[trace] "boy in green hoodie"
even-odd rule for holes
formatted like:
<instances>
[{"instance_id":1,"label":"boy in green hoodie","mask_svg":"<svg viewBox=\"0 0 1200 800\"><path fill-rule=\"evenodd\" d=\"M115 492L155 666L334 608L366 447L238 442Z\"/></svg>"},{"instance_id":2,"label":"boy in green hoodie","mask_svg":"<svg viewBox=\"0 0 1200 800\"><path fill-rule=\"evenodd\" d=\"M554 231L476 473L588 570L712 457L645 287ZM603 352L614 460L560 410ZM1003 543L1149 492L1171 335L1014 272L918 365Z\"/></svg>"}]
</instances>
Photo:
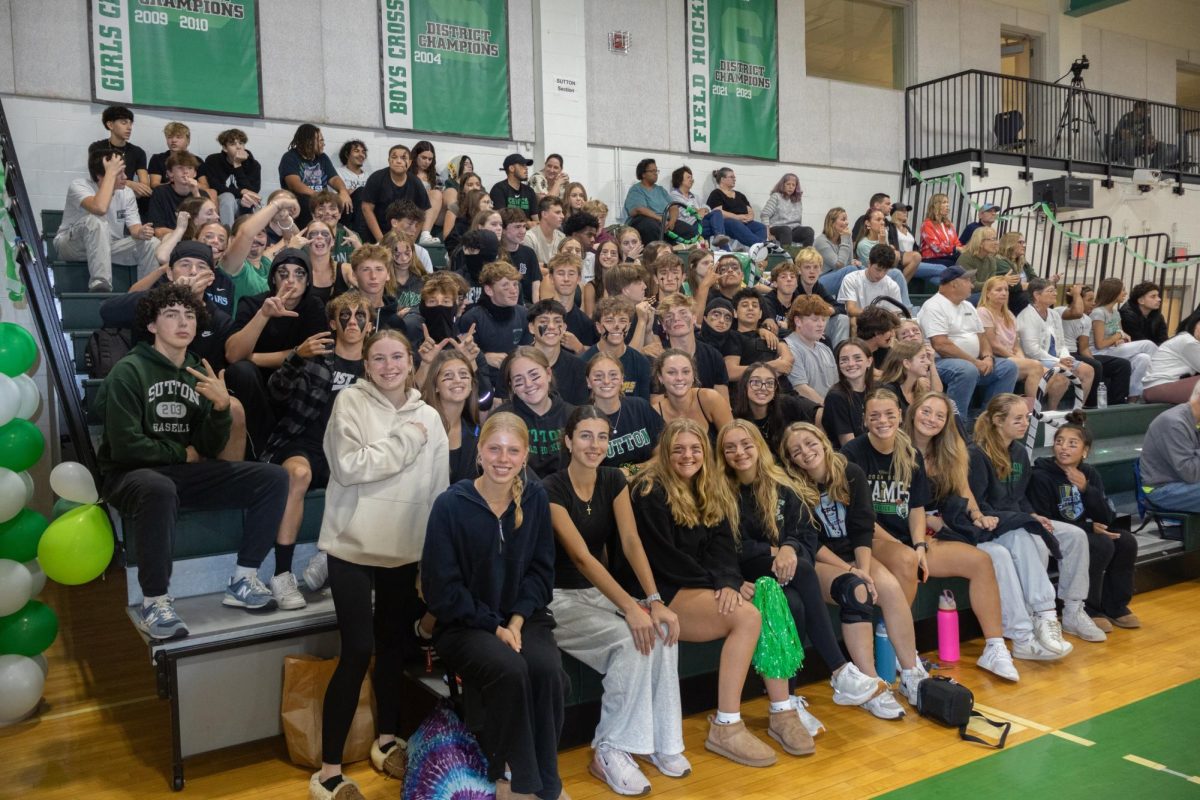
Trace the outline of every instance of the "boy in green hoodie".
<instances>
[{"instance_id":1,"label":"boy in green hoodie","mask_svg":"<svg viewBox=\"0 0 1200 800\"><path fill-rule=\"evenodd\" d=\"M162 640L187 636L187 628L174 609L168 592L177 509L245 508L244 539L222 601L223 605L262 610L275 604L270 591L256 573L271 547L285 507L288 481L286 472L277 465L216 460L230 434L230 398L224 382L224 372L216 374L207 360L200 362L187 349L207 314L204 304L185 286L171 284L153 288L139 303L135 327L145 330L152 341L141 341L108 373L96 401L104 426L98 457L104 478L103 494L122 516L127 534L138 550L138 577L143 597L137 624L151 639Z\"/></svg>"}]
</instances>

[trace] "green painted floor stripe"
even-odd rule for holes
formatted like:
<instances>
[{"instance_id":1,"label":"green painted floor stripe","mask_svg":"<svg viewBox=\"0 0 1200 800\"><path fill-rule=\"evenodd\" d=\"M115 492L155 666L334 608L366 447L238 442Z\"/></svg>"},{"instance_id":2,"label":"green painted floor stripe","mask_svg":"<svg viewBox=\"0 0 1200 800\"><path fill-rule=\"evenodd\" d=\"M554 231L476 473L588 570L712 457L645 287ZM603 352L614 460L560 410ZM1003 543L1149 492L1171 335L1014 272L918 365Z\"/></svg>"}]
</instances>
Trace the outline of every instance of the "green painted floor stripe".
<instances>
[{"instance_id":1,"label":"green painted floor stripe","mask_svg":"<svg viewBox=\"0 0 1200 800\"><path fill-rule=\"evenodd\" d=\"M1194 681L1101 715L1065 729L1068 734L1096 743L1086 748L1067 739L1048 735L1011 747L987 757L881 796L890 800L1011 800L1015 797L1051 797L1055 800L1102 800L1106 798L1170 800L1177 798L1200 798L1200 786L1188 779L1200 774L1200 681ZM1149 768L1139 761L1161 764L1166 770ZM1138 761L1125 759L1132 753Z\"/></svg>"}]
</instances>

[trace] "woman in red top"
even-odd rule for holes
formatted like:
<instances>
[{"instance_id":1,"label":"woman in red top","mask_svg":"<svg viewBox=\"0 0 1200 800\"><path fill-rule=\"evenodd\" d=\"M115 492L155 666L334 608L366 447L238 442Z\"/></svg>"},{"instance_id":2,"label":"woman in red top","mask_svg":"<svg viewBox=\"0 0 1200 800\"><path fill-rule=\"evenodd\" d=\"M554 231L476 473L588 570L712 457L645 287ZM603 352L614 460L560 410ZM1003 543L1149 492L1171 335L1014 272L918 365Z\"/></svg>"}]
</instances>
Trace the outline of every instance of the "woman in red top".
<instances>
[{"instance_id":1,"label":"woman in red top","mask_svg":"<svg viewBox=\"0 0 1200 800\"><path fill-rule=\"evenodd\" d=\"M950 204L948 196L943 193L937 193L930 198L921 231L921 249L922 261L953 265L962 246L950 217Z\"/></svg>"}]
</instances>

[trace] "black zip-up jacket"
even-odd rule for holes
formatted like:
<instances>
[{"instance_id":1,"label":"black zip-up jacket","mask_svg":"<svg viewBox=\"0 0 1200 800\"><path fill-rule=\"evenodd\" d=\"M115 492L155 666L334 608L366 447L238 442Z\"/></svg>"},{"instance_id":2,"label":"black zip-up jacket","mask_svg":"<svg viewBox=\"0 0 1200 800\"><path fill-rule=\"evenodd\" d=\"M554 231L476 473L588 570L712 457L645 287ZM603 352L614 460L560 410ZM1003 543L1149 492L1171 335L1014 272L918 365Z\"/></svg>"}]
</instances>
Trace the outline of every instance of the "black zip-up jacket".
<instances>
[{"instance_id":1,"label":"black zip-up jacket","mask_svg":"<svg viewBox=\"0 0 1200 800\"><path fill-rule=\"evenodd\" d=\"M1032 515L1036 512L1025 495L1032 471L1028 456L1022 442L1015 441L1010 444L1009 455L1012 465L1012 471L1006 480L1000 480L989 458L978 445L972 444L969 448L969 486L983 514L997 517L1001 520L993 531L977 529L978 541L985 542L1012 530L1023 529L1035 535L1041 535L1054 558L1062 557L1056 540Z\"/></svg>"},{"instance_id":2,"label":"black zip-up jacket","mask_svg":"<svg viewBox=\"0 0 1200 800\"><path fill-rule=\"evenodd\" d=\"M1027 490L1027 496L1032 506L1038 513L1055 520L1076 525L1091 534L1093 522L1109 526L1115 521L1115 515L1108 503L1101 475L1094 467L1086 463L1080 463L1079 468L1087 480L1086 488L1081 492L1069 481L1065 473L1052 457L1041 457L1036 460Z\"/></svg>"},{"instance_id":3,"label":"black zip-up jacket","mask_svg":"<svg viewBox=\"0 0 1200 800\"><path fill-rule=\"evenodd\" d=\"M773 545L763 518L752 485L741 485L738 494L740 539L736 542L740 563L763 557L770 557L770 547L790 545L799 556L815 564L815 555L820 546L815 522L796 493L786 486L778 486L778 501L775 513L776 524L779 532L777 544Z\"/></svg>"}]
</instances>

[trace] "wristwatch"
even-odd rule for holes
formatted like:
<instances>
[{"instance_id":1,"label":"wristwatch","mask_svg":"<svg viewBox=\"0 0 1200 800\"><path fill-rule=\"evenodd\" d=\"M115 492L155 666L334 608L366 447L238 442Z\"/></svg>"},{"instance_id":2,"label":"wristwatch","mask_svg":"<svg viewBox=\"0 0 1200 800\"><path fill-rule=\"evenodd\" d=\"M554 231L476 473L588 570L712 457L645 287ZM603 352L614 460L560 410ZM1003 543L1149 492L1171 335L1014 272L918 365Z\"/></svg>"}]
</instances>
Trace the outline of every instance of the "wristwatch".
<instances>
[{"instance_id":1,"label":"wristwatch","mask_svg":"<svg viewBox=\"0 0 1200 800\"><path fill-rule=\"evenodd\" d=\"M913 548L922 548L928 551L928 542L922 541L915 544Z\"/></svg>"},{"instance_id":2,"label":"wristwatch","mask_svg":"<svg viewBox=\"0 0 1200 800\"><path fill-rule=\"evenodd\" d=\"M649 609L653 602L662 602L661 595L657 592L656 592L639 601L637 603L647 609Z\"/></svg>"}]
</instances>

